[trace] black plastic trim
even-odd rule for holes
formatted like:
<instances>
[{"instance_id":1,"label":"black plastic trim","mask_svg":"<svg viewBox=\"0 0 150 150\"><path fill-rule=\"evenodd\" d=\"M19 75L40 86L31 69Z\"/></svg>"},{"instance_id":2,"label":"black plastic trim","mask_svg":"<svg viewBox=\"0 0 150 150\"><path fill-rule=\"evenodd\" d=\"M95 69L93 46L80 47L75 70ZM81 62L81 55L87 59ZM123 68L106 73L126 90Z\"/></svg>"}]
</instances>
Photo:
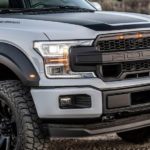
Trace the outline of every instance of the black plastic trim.
<instances>
[{"instance_id":1,"label":"black plastic trim","mask_svg":"<svg viewBox=\"0 0 150 150\"><path fill-rule=\"evenodd\" d=\"M70 51L70 59L71 67L73 71L94 71L96 67L95 66L95 65L106 64L117 63L124 62L128 62L144 60L149 60L150 53L148 49L141 50L137 50L131 51L133 50L128 51L112 52L102 52L98 50L94 47L72 47ZM93 70L90 70L91 69Z\"/></svg>"},{"instance_id":2,"label":"black plastic trim","mask_svg":"<svg viewBox=\"0 0 150 150\"><path fill-rule=\"evenodd\" d=\"M77 72L85 72L83 71L89 72L87 71L91 72L93 71L95 72L97 68L96 67L97 64L101 63L101 55L99 51L97 51L95 47L86 47L82 46L84 47L72 47L70 50L70 63L72 71Z\"/></svg>"},{"instance_id":3,"label":"black plastic trim","mask_svg":"<svg viewBox=\"0 0 150 150\"><path fill-rule=\"evenodd\" d=\"M59 131L59 132L57 135L58 137L62 136L66 137L70 137L74 136L77 137L79 136L80 138L80 134L76 134L80 131L81 135L85 136L101 134L113 132L121 132L133 130L142 128L149 127L150 125L150 118L149 120L150 115L148 112L148 114L144 114L140 115L132 116L125 118L115 120L106 122L102 122L90 124L84 124L76 125L78 124L73 124L73 121L71 126L71 124L64 124L66 123L60 124L53 124L49 121L50 124L46 123L48 124L48 128L52 130L57 129L54 131ZM70 132L68 135L67 133L70 131ZM60 132L61 131L65 131L64 132ZM62 134L63 133L65 134Z\"/></svg>"},{"instance_id":4,"label":"black plastic trim","mask_svg":"<svg viewBox=\"0 0 150 150\"><path fill-rule=\"evenodd\" d=\"M17 48L11 45L6 43L0 42L0 64L2 64L4 65L14 72L18 78L22 81L25 86L38 86L39 84L40 77L39 76L33 65L24 53L22 52ZM35 75L35 78L30 78L30 75L33 74Z\"/></svg>"},{"instance_id":5,"label":"black plastic trim","mask_svg":"<svg viewBox=\"0 0 150 150\"><path fill-rule=\"evenodd\" d=\"M142 103L137 105L131 105L131 94L137 93L140 92L149 91L150 93L150 86L142 86L144 87L139 87L123 89L113 90L107 91L103 91L103 113L106 114L113 114L118 113L116 114L123 113L129 113L129 114L141 112L141 113L146 111L150 111L150 101L146 103ZM118 104L117 99L115 102L114 100L113 106L114 104L116 108L108 108L108 97L110 96L114 96L117 95L115 96L120 95L128 96L128 99L125 99L127 100L126 107L124 104L126 103L123 102L119 102ZM125 100L123 98L121 99L119 100L121 101ZM124 107L123 106L119 107L121 106L119 105L124 105Z\"/></svg>"},{"instance_id":6,"label":"black plastic trim","mask_svg":"<svg viewBox=\"0 0 150 150\"><path fill-rule=\"evenodd\" d=\"M83 109L90 108L92 107L92 103L91 96L86 94L75 94L73 95L61 95L59 98L59 105L60 109ZM71 104L63 105L61 103L61 99L63 98L67 98L65 97L69 98L68 97L71 99Z\"/></svg>"},{"instance_id":7,"label":"black plastic trim","mask_svg":"<svg viewBox=\"0 0 150 150\"><path fill-rule=\"evenodd\" d=\"M127 79L127 75L134 75L138 74L140 76L141 73L145 73L149 72L149 68L147 69L143 69L143 68L136 70L136 67L133 71L133 69L130 71L124 71L122 67L123 63L131 63L143 61L148 61L150 60L149 58L150 54L149 50L143 49L145 50L140 50L115 52L102 52L96 49L96 47L86 47L82 46L84 47L72 47L70 50L70 60L71 70L75 72L93 72L104 81L111 81ZM114 68L117 64L117 74L115 75L111 74L113 73L115 73ZM104 73L109 69L108 73L110 72L112 73L108 76ZM108 67L108 68L105 72L105 68ZM141 77L143 77L142 74ZM112 69L114 70L109 70ZM146 77L148 76L143 76Z\"/></svg>"}]
</instances>

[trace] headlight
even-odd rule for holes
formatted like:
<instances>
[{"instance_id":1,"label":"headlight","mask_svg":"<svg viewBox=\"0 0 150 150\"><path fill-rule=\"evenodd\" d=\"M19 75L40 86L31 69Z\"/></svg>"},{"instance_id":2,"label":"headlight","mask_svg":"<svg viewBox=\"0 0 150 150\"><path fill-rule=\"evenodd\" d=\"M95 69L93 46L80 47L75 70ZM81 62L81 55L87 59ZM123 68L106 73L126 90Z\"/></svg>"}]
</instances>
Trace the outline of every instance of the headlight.
<instances>
[{"instance_id":1,"label":"headlight","mask_svg":"<svg viewBox=\"0 0 150 150\"><path fill-rule=\"evenodd\" d=\"M95 76L94 73L83 72L77 73L71 71L69 63L69 53L70 47L75 46L91 46L93 41L91 40L87 40L83 41L73 41L55 42L35 42L34 45L34 49L35 49L42 55L44 59L45 69L47 77L52 78L76 78L93 77Z\"/></svg>"}]
</instances>

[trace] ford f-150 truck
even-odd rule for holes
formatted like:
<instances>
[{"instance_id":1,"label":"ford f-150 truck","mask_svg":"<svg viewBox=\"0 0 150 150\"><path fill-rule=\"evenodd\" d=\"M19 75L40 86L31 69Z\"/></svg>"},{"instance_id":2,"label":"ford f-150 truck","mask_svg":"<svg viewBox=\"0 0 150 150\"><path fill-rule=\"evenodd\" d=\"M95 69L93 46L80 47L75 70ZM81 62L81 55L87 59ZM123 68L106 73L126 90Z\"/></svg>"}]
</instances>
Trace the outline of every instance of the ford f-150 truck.
<instances>
[{"instance_id":1,"label":"ford f-150 truck","mask_svg":"<svg viewBox=\"0 0 150 150\"><path fill-rule=\"evenodd\" d=\"M122 139L132 142L143 142L149 138L150 115L150 16L142 14L99 11L88 0L0 0L0 149L13 150L51 150L50 137L55 134L60 137L62 132L67 136L89 136L112 132L116 132Z\"/></svg>"}]
</instances>

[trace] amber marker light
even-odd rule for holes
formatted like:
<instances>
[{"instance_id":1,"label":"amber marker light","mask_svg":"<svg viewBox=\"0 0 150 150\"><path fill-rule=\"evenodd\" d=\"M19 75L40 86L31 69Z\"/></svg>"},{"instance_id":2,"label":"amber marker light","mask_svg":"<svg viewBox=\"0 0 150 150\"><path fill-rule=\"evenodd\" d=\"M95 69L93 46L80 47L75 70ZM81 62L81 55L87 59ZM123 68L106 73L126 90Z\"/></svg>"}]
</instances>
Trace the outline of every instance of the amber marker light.
<instances>
[{"instance_id":1,"label":"amber marker light","mask_svg":"<svg viewBox=\"0 0 150 150\"><path fill-rule=\"evenodd\" d=\"M124 35L120 35L116 38L120 40L121 40L125 39Z\"/></svg>"},{"instance_id":2,"label":"amber marker light","mask_svg":"<svg viewBox=\"0 0 150 150\"><path fill-rule=\"evenodd\" d=\"M136 38L143 38L143 34L139 33L137 33L136 36Z\"/></svg>"},{"instance_id":3,"label":"amber marker light","mask_svg":"<svg viewBox=\"0 0 150 150\"><path fill-rule=\"evenodd\" d=\"M31 74L28 76L32 79L36 78L36 75L35 74Z\"/></svg>"}]
</instances>

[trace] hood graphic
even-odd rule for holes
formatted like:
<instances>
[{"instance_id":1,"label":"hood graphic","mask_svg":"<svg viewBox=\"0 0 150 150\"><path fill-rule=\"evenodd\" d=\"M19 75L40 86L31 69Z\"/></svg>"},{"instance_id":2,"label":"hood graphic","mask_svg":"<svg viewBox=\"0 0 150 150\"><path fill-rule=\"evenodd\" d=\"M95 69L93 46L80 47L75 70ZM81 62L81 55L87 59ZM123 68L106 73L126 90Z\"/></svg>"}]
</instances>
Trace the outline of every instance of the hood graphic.
<instances>
[{"instance_id":1,"label":"hood graphic","mask_svg":"<svg viewBox=\"0 0 150 150\"><path fill-rule=\"evenodd\" d=\"M82 12L76 13L56 13L46 14L26 15L19 15L15 14L9 15L1 15L0 17L5 17L12 18L21 19L38 20L55 22L71 24L83 26L91 29L97 31L101 31L120 30L127 29L142 28L146 28L150 27L150 17L147 16L149 15L145 15L130 13L110 12L101 11L103 12L90 12L80 13Z\"/></svg>"}]
</instances>

